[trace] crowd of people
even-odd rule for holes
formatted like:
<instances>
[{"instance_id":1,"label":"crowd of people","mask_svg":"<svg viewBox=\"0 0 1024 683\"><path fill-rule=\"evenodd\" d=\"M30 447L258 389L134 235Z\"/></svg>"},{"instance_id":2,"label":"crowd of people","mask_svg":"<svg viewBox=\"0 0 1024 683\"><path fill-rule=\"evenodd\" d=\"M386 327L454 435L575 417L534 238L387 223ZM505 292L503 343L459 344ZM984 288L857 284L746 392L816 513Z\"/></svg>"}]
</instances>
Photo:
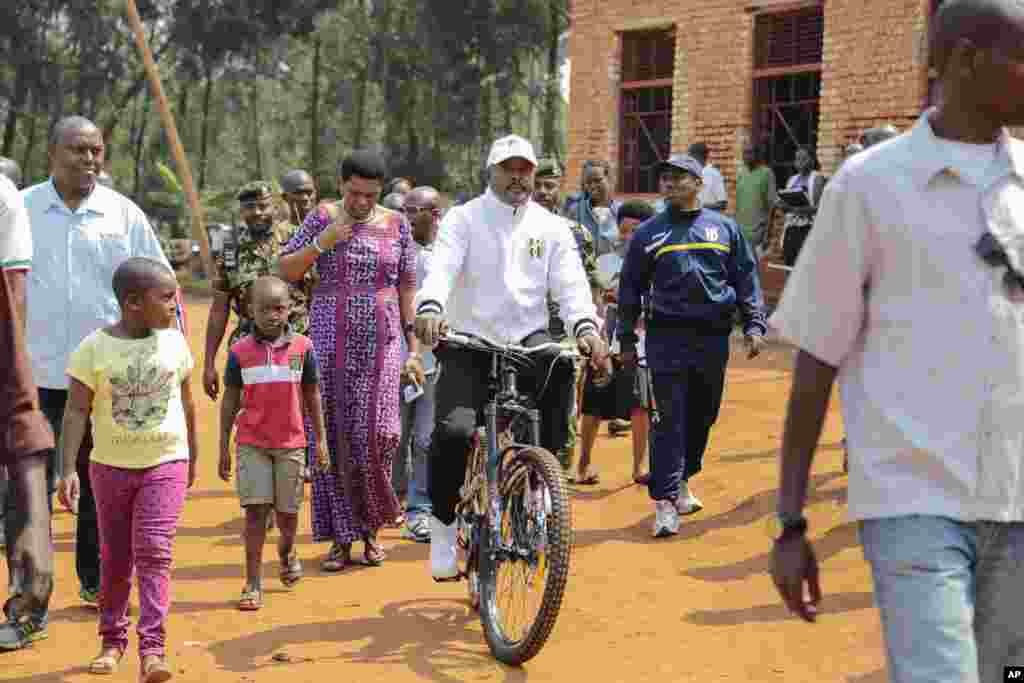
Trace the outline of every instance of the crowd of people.
<instances>
[{"instance_id":1,"label":"crowd of people","mask_svg":"<svg viewBox=\"0 0 1024 683\"><path fill-rule=\"evenodd\" d=\"M560 458L567 478L582 487L600 482L591 457L601 421L633 431L633 481L648 488L657 538L678 534L682 518L704 509L693 488L721 404L731 341L738 325L749 358L759 355L770 325L798 349L785 428L772 577L788 608L812 622L822 595L804 509L809 473L832 385L839 378L849 439L850 505L872 571L893 681L999 681L1004 666L1024 664L1019 557L1024 550L1020 468L1024 259L1020 253L1024 148L1004 127L1024 124L1024 9L1010 0L954 0L942 6L931 38L943 99L902 136L890 128L866 130L832 178L821 176L813 149L801 148L783 192L756 145L745 149L731 219L724 180L700 142L658 164L659 204L614 198L611 165L598 159L582 164L581 191L562 200L563 168L516 134L495 140L486 161L488 184L482 195L446 208L438 190L389 176L384 160L371 151L353 151L337 165L337 200L321 200L310 173L291 170L275 184L257 179L238 190L240 226L218 248L201 381L207 399L220 402L219 477L234 482L245 519L240 611L264 608L262 557L269 529L278 527L279 581L291 589L304 579L294 540L309 483L314 541L329 545L319 569L338 573L355 563L353 545L362 544L362 563L377 567L387 560L379 530L400 524L403 538L430 544L429 574L438 582L458 578L455 508L486 391L488 370L473 353L437 345L451 328L500 343L577 345L585 359L575 373L544 355L520 387L535 394L541 417L540 444ZM140 681L170 680L165 631L175 530L199 464L192 372L178 282L144 213L103 179L104 142L96 125L77 115L56 123L50 141L51 178L19 192L16 165L0 161L0 353L4 368L4 524L10 581L0 632L0 650L15 650L46 637L53 580L50 522L53 494L77 515L75 552L80 598L99 609L100 650L88 668L97 675L116 672L127 649L128 600L133 574L138 582ZM757 267L775 209L785 212L782 252L793 271L778 309L767 319ZM233 312L236 316L223 369L216 362Z\"/></svg>"}]
</instances>

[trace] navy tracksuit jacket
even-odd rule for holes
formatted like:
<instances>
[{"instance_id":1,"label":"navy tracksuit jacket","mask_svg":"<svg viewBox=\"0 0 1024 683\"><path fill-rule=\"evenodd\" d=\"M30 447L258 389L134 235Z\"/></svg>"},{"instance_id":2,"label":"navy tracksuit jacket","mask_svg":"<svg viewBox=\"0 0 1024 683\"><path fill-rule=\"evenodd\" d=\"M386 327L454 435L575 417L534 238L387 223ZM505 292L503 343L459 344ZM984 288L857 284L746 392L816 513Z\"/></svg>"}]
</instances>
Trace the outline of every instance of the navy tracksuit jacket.
<instances>
[{"instance_id":1,"label":"navy tracksuit jacket","mask_svg":"<svg viewBox=\"0 0 1024 683\"><path fill-rule=\"evenodd\" d=\"M744 334L763 335L767 330L756 259L741 230L732 219L710 209L689 212L667 209L637 227L629 245L621 274L619 294L619 334L624 351L636 344L635 326L641 314L646 315L646 357L661 418L652 435L650 495L655 500L675 500L681 483L700 471L711 427L719 416L730 337L737 308L742 316Z\"/></svg>"}]
</instances>

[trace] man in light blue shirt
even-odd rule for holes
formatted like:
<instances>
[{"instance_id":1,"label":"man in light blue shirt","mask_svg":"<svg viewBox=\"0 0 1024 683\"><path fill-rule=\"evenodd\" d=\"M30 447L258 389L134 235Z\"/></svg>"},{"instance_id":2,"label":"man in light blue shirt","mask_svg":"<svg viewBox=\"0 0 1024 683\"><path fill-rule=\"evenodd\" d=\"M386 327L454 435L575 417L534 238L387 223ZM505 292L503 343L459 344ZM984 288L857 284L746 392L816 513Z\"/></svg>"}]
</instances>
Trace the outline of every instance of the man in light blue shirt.
<instances>
[{"instance_id":1,"label":"man in light blue shirt","mask_svg":"<svg viewBox=\"0 0 1024 683\"><path fill-rule=\"evenodd\" d=\"M33 265L28 284L27 338L42 409L59 438L68 388L66 370L71 353L89 333L118 321L119 309L112 287L113 271L129 257L149 257L169 266L155 234L142 210L129 199L98 182L103 166L105 149L101 131L89 120L76 116L61 120L55 125L50 141L49 154L53 175L49 180L22 191L31 226L34 250ZM99 546L95 507L88 475L88 457L92 442L88 437L78 457L78 471L82 485L78 507L76 566L81 584L80 596L88 603L95 603L100 587ZM59 476L59 464L53 462L51 476Z\"/></svg>"},{"instance_id":2,"label":"man in light blue shirt","mask_svg":"<svg viewBox=\"0 0 1024 683\"><path fill-rule=\"evenodd\" d=\"M618 235L618 211L622 203L612 198L611 166L606 160L588 160L583 163L582 176L582 193L568 197L563 216L584 226L590 231L594 241L595 251L598 257L613 251Z\"/></svg>"},{"instance_id":3,"label":"man in light blue shirt","mask_svg":"<svg viewBox=\"0 0 1024 683\"><path fill-rule=\"evenodd\" d=\"M425 382L417 390L416 385L404 377L401 408L402 424L402 441L393 471L393 479L396 489L407 488L406 518L401 534L403 538L423 543L430 542L430 518L432 507L428 491L427 472L427 459L435 422L435 390L437 375L436 361L432 352L427 349L422 351L422 362L425 373ZM419 248L417 256L417 284L421 284L425 278L441 215L439 193L432 187L417 187L405 196L403 207L412 228L413 236ZM422 393L413 398L420 388ZM405 343L403 336L403 352Z\"/></svg>"}]
</instances>

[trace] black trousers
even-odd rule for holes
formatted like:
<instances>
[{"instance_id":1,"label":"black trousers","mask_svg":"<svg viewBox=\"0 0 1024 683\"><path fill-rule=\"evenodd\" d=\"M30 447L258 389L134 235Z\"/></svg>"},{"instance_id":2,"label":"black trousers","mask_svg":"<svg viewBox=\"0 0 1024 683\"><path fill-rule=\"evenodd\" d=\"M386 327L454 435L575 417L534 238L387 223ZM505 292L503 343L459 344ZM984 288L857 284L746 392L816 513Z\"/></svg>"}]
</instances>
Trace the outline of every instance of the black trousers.
<instances>
[{"instance_id":1,"label":"black trousers","mask_svg":"<svg viewBox=\"0 0 1024 683\"><path fill-rule=\"evenodd\" d=\"M75 550L76 568L81 587L89 591L98 591L100 587L100 549L97 514L88 468L89 455L92 449L91 422L86 429L86 434L77 457L77 471L80 482L80 495L76 531L76 546ZM41 388L39 392L40 400L40 408L50 423L58 440L60 439L62 423L68 396L68 391ZM56 462L56 456L50 460Z\"/></svg>"},{"instance_id":2,"label":"black trousers","mask_svg":"<svg viewBox=\"0 0 1024 683\"><path fill-rule=\"evenodd\" d=\"M800 226L794 225L787 228L784 235L782 248L784 264L791 267L795 265L796 261L804 243L806 240L813 225L808 225Z\"/></svg>"},{"instance_id":3,"label":"black trousers","mask_svg":"<svg viewBox=\"0 0 1024 683\"><path fill-rule=\"evenodd\" d=\"M428 463L428 487L434 515L447 526L455 521L455 509L464 480L468 456L475 430L483 421L483 407L488 397L488 379L492 364L489 355L470 351L441 349L437 353L440 369L436 391L436 422ZM538 397L537 406L541 416L541 446L556 454L566 444L568 437L567 415L574 396L565 388L574 382L574 367L567 362L552 367L559 350L537 356L534 373L521 373L516 380L519 391L530 395L544 387L543 393ZM552 340L546 332L539 332L526 339L522 345L529 348ZM550 370L551 376L544 388Z\"/></svg>"}]
</instances>

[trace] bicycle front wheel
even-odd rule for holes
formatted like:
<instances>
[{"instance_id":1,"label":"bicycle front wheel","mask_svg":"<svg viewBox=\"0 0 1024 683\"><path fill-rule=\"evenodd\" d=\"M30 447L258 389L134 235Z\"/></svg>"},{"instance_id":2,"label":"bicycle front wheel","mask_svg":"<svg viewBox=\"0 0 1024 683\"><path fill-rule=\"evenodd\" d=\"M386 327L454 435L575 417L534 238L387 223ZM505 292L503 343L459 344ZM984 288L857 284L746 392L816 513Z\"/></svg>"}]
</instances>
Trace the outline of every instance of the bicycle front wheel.
<instances>
[{"instance_id":1,"label":"bicycle front wheel","mask_svg":"<svg viewBox=\"0 0 1024 683\"><path fill-rule=\"evenodd\" d=\"M506 462L498 486L501 524L496 530L484 523L479 561L481 585L481 620L488 645L498 660L510 665L518 665L536 656L550 636L560 609L568 576L572 545L572 528L569 496L561 466L551 453L541 448L529 447L520 450Z\"/></svg>"}]
</instances>

